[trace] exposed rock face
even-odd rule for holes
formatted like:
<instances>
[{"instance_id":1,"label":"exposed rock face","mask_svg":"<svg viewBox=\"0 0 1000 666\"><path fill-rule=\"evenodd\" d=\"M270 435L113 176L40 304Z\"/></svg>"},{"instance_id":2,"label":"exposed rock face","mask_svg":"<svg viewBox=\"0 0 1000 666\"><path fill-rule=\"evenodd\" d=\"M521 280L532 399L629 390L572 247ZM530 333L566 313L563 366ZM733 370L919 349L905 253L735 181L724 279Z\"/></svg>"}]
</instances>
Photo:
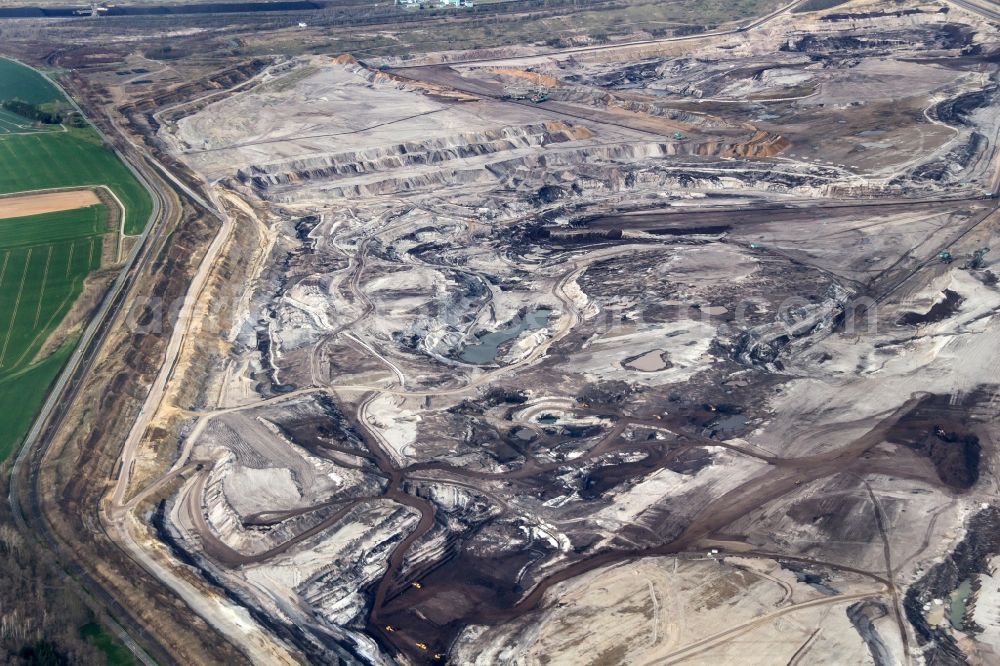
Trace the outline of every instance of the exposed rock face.
<instances>
[{"instance_id":1,"label":"exposed rock face","mask_svg":"<svg viewBox=\"0 0 1000 666\"><path fill-rule=\"evenodd\" d=\"M791 145L785 138L758 131L745 142L711 142L655 143L575 148L552 154L543 161L534 156L518 156L531 148L584 140L593 136L589 129L558 123L547 123L542 125L512 127L481 133L450 136L419 143L402 144L356 152L317 156L302 160L255 165L237 172L239 181L253 187L262 197L283 200L285 190L306 184L319 185L332 196L360 197L423 189L436 185L485 184L510 177L522 167L570 168L576 164L605 164L681 156L765 158L779 154ZM416 176L399 175L414 167L438 167ZM361 176L370 176L357 185L337 186L338 181L355 181ZM476 158L483 166L462 167L471 158Z\"/></svg>"},{"instance_id":2,"label":"exposed rock face","mask_svg":"<svg viewBox=\"0 0 1000 666\"><path fill-rule=\"evenodd\" d=\"M944 101L934 107L932 112L937 119L951 125L971 125L969 116L978 109L992 104L996 98L998 89L994 87L966 93Z\"/></svg>"},{"instance_id":3,"label":"exposed rock face","mask_svg":"<svg viewBox=\"0 0 1000 666\"><path fill-rule=\"evenodd\" d=\"M944 531L987 492L993 397L973 396L996 371L976 358L991 350L1000 292L976 276L932 261L941 244L986 242L993 203L969 192L991 183L990 142L1000 118L980 89L979 58L951 71L918 49L969 47L963 31L948 32L940 15L920 12L857 18L881 30L869 36L848 21L785 17L768 29L713 36L679 57L558 59L532 69L476 63L379 71L348 58L302 58L262 73L258 84L164 125L157 139L232 202L242 198L262 230L259 253L240 287L240 307L223 336L216 406L177 405L195 470L176 483L159 521L173 548L252 608L298 630L289 639L315 662L348 653L365 664L444 659L455 645L466 663L546 663L544 619L572 617L563 584L643 570L628 586L630 638L593 653L609 662L664 663L702 653L722 664L740 660L731 611L745 614L736 629L767 636L774 661L791 662L802 644L858 662L894 663L899 630L893 598L938 551ZM886 311L885 330L847 331L861 295ZM616 609L583 605L587 622L614 627ZM685 602L666 584L685 569L696 583ZM922 640L952 655L945 632L927 627ZM506 92L515 83L546 91L528 96ZM590 640L583 622L571 639ZM491 637L480 655L477 636Z\"/></svg>"},{"instance_id":4,"label":"exposed rock face","mask_svg":"<svg viewBox=\"0 0 1000 666\"><path fill-rule=\"evenodd\" d=\"M786 138L771 134L765 131L758 131L745 143L734 144L723 150L721 154L725 156L763 158L776 156L787 150L791 146L791 142ZM696 154L707 154L700 152Z\"/></svg>"},{"instance_id":5,"label":"exposed rock face","mask_svg":"<svg viewBox=\"0 0 1000 666\"><path fill-rule=\"evenodd\" d=\"M339 177L418 166L438 165L450 161L549 144L588 138L592 134L584 128L576 128L560 123L546 123L535 125L502 128L475 134L471 133L438 138L418 143L414 142L381 148L367 149L361 152L343 153L297 161L254 166L238 172L236 177L245 182L250 182L259 190L266 190L275 185L296 183L300 181L334 180Z\"/></svg>"}]
</instances>

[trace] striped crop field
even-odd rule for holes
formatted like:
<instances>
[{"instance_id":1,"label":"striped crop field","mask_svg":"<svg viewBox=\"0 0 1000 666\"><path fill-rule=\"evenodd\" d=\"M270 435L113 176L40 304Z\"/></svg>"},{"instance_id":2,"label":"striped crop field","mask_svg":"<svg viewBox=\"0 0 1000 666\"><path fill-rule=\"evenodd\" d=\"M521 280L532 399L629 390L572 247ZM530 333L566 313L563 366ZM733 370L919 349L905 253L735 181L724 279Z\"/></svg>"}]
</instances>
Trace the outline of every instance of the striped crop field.
<instances>
[{"instance_id":1,"label":"striped crop field","mask_svg":"<svg viewBox=\"0 0 1000 666\"><path fill-rule=\"evenodd\" d=\"M0 458L4 457L22 436L45 392L33 390L39 385L47 386L58 369L49 367L39 353L80 294L86 277L100 267L103 236L107 232L109 211L103 204L89 207L40 215L0 220L0 404L5 420L13 420L15 427L9 422L0 431ZM19 396L17 402L5 404L1 397L6 393Z\"/></svg>"},{"instance_id":2,"label":"striped crop field","mask_svg":"<svg viewBox=\"0 0 1000 666\"><path fill-rule=\"evenodd\" d=\"M116 233L119 220L125 234L140 235L152 214L153 203L148 191L93 127L85 123L60 88L42 73L11 60L0 58L0 214L6 201L8 218L0 215L0 460L10 455L22 441L60 370L73 352L79 334L64 329L54 336L81 294L87 277L101 267L106 234ZM1 196L68 188L100 188L105 203L35 214L14 207L14 200ZM122 221L118 203L125 209Z\"/></svg>"}]
</instances>

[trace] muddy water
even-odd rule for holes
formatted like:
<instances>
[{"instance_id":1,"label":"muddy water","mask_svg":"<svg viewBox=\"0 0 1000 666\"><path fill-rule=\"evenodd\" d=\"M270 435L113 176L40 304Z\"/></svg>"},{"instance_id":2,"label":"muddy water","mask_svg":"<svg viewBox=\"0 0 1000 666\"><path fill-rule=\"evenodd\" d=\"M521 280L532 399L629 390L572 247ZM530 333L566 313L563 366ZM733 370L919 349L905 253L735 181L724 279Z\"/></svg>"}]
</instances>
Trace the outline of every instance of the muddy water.
<instances>
[{"instance_id":1,"label":"muddy water","mask_svg":"<svg viewBox=\"0 0 1000 666\"><path fill-rule=\"evenodd\" d=\"M658 349L654 349L635 359L626 363L627 366L643 372L654 372L667 368L667 363L664 359L664 350Z\"/></svg>"},{"instance_id":2,"label":"muddy water","mask_svg":"<svg viewBox=\"0 0 1000 666\"><path fill-rule=\"evenodd\" d=\"M524 331L541 329L545 326L551 314L551 310L545 309L539 309L528 313L512 326L502 330L489 333L480 337L478 344L467 346L459 356L462 361L473 364L485 364L494 362L499 354L499 347L506 342L516 338Z\"/></svg>"},{"instance_id":3,"label":"muddy water","mask_svg":"<svg viewBox=\"0 0 1000 666\"><path fill-rule=\"evenodd\" d=\"M710 428L716 433L725 437L729 437L739 435L746 431L748 423L747 417L742 414L732 414L720 418L711 424Z\"/></svg>"},{"instance_id":4,"label":"muddy water","mask_svg":"<svg viewBox=\"0 0 1000 666\"><path fill-rule=\"evenodd\" d=\"M953 593L951 597L949 619L952 626L957 630L961 631L963 628L967 602L972 590L971 583L971 579L965 579Z\"/></svg>"}]
</instances>

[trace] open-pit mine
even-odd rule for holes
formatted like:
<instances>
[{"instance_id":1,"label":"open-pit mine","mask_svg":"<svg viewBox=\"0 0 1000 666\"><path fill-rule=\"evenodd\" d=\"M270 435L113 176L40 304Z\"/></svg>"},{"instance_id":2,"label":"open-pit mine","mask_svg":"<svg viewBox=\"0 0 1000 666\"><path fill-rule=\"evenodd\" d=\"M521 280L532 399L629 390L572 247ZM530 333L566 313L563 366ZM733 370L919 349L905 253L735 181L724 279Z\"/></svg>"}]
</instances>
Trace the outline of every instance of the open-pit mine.
<instances>
[{"instance_id":1,"label":"open-pit mine","mask_svg":"<svg viewBox=\"0 0 1000 666\"><path fill-rule=\"evenodd\" d=\"M101 342L32 446L22 492L28 511L145 658L177 663L574 665L761 664L1000 664L1000 270L994 272L1000 248L1000 6L990 0L758 2L756 15L687 30L536 42L430 51L359 46L349 53L310 47L338 29L311 18L254 27L254 17L172 27L172 52L163 45L164 23L112 17L47 22L65 44L52 52L22 18L1 29L29 54L63 70L67 88L162 193L163 221L139 241L134 280Z\"/></svg>"}]
</instances>

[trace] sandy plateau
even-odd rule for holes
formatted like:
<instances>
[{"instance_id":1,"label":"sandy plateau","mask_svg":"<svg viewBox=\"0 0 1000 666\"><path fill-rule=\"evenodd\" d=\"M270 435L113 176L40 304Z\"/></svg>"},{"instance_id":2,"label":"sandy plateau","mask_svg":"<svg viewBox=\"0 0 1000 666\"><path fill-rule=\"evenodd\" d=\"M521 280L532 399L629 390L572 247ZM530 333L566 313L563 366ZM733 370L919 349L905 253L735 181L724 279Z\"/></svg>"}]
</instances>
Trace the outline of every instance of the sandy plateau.
<instances>
[{"instance_id":1,"label":"sandy plateau","mask_svg":"<svg viewBox=\"0 0 1000 666\"><path fill-rule=\"evenodd\" d=\"M515 58L408 61L315 55L276 58L230 91L220 85L188 105L140 105L150 142L199 182L226 217L215 260L199 277L192 328L175 338L178 357L161 371L127 446L108 506L120 540L250 658L321 663L592 664L989 664L1000 654L998 431L1000 289L990 246L998 247L998 25L950 3L856 1L819 11L781 11L748 29L706 35L696 40Z\"/></svg>"}]
</instances>

